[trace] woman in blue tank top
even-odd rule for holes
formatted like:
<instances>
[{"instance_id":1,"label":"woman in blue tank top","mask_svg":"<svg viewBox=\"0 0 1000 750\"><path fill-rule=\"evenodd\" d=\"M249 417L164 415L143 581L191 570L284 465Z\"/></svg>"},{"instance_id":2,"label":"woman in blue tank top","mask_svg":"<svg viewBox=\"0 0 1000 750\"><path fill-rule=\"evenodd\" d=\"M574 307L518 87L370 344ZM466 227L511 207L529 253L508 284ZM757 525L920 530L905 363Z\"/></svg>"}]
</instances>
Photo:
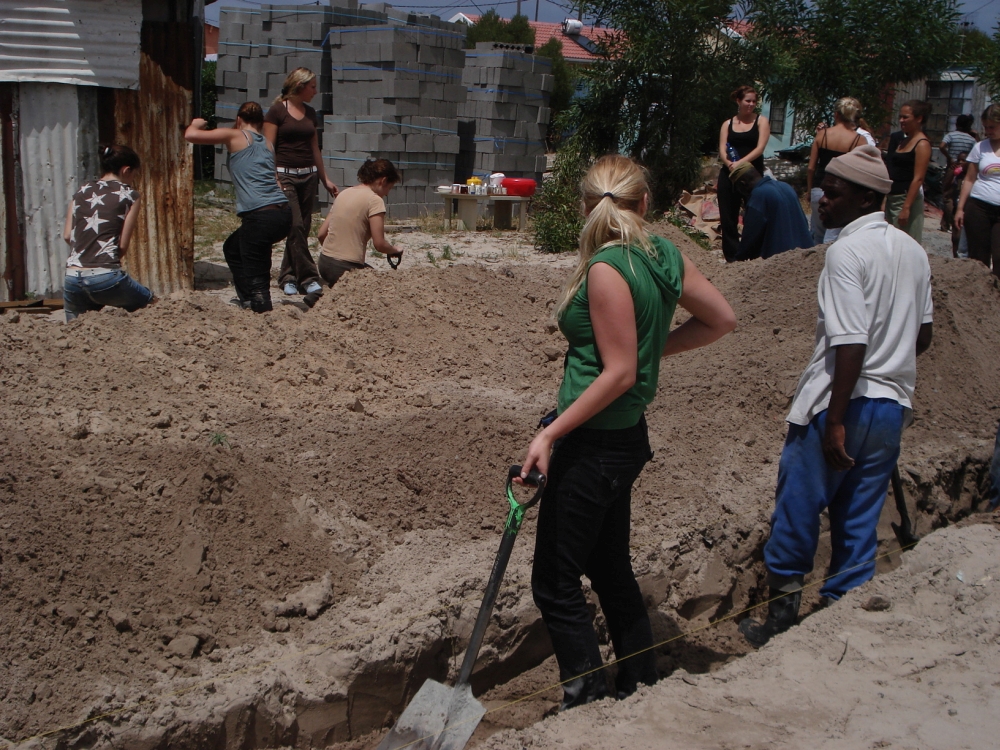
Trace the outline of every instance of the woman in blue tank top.
<instances>
[{"instance_id":1,"label":"woman in blue tank top","mask_svg":"<svg viewBox=\"0 0 1000 750\"><path fill-rule=\"evenodd\" d=\"M241 105L233 128L206 129L206 120L195 118L185 131L185 139L191 143L205 145L225 145L228 150L227 164L234 183L237 214L242 220L241 226L224 242L223 253L232 272L240 306L260 313L270 311L272 307L270 292L271 250L274 244L288 236L292 221L292 213L288 201L277 182L273 149L261 132L264 118L261 106L254 101Z\"/></svg>"}]
</instances>

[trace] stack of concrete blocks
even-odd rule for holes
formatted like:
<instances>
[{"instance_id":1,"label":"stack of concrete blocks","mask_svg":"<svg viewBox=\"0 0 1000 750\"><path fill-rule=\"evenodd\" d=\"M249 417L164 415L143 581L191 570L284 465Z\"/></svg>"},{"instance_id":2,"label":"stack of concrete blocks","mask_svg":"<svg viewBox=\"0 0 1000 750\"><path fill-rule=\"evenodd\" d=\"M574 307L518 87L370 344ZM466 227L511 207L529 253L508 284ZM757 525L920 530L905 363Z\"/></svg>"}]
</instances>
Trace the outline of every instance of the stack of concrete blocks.
<instances>
[{"instance_id":1,"label":"stack of concrete blocks","mask_svg":"<svg viewBox=\"0 0 1000 750\"><path fill-rule=\"evenodd\" d=\"M329 35L332 87L332 113L325 118L323 154L328 174L338 185L355 185L357 169L369 158L389 158L401 173L402 180L386 198L388 214L392 219L415 217L442 209L442 199L435 189L440 185L451 185L455 178L455 164L460 145L457 127L458 108L465 102L466 90L463 80L465 26L450 24L432 16L417 16L385 8L389 25L334 29Z\"/></svg>"},{"instance_id":2,"label":"stack of concrete blocks","mask_svg":"<svg viewBox=\"0 0 1000 750\"><path fill-rule=\"evenodd\" d=\"M332 90L329 48L324 42L331 28L387 22L387 16L375 10L358 7L356 0L340 0L341 7L313 5L291 6L264 5L258 10L223 8L220 15L220 34L216 81L217 102L216 117L219 127L231 127L240 106L247 101L258 101L265 112L280 93L287 74L301 66L317 73L318 93L310 104L318 113L321 144L323 116L331 112ZM226 166L226 153L224 147L217 147L215 178L221 181L231 182Z\"/></svg>"},{"instance_id":3,"label":"stack of concrete blocks","mask_svg":"<svg viewBox=\"0 0 1000 750\"><path fill-rule=\"evenodd\" d=\"M540 182L542 174L546 169L545 140L550 113L549 98L554 86L550 59L529 53L530 47L492 42L482 42L467 53L463 81L467 89L467 101L459 110L461 146L458 175L460 179L473 175L483 177L493 172L501 172L510 177L528 177Z\"/></svg>"}]
</instances>

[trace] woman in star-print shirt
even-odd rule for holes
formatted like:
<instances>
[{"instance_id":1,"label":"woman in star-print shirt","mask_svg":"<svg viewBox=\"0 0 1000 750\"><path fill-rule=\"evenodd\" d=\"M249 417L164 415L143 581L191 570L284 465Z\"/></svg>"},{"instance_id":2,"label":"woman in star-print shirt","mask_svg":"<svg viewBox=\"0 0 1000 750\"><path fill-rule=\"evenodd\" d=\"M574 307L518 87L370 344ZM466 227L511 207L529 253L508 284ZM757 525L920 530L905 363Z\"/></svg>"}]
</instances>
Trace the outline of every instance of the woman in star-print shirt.
<instances>
[{"instance_id":1,"label":"woman in star-print shirt","mask_svg":"<svg viewBox=\"0 0 1000 750\"><path fill-rule=\"evenodd\" d=\"M64 305L67 322L86 311L99 310L108 305L123 308L131 312L148 305L153 299L152 292L131 278L121 266L121 259L129 245L137 219L139 195L132 185L137 177L140 164L138 155L127 146L114 145L101 148L101 178L82 185L68 206L64 230L64 239L72 248L67 263L64 290Z\"/></svg>"}]
</instances>

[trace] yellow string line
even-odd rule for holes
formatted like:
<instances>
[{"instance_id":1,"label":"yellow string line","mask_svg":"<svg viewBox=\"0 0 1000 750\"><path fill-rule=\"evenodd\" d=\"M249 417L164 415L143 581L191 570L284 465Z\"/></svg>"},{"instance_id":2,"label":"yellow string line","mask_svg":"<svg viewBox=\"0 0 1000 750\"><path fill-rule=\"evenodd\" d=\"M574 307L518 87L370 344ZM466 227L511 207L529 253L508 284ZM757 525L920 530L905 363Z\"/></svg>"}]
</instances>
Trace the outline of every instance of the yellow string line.
<instances>
[{"instance_id":1,"label":"yellow string line","mask_svg":"<svg viewBox=\"0 0 1000 750\"><path fill-rule=\"evenodd\" d=\"M553 690L571 681L602 670L609 666L617 664L633 657L650 651L691 635L707 630L722 622L732 619L784 597L787 593L781 595L726 615L697 628L679 634L651 646L587 671L515 699L509 702L485 711L482 715L448 725L442 732L421 737L403 745L396 746L395 750L402 750L430 739L451 729L474 722L479 723L485 716L505 709ZM915 545L915 541L841 571L827 577L802 586L801 591L816 587L835 577L867 565L894 554L902 552Z\"/></svg>"},{"instance_id":2,"label":"yellow string line","mask_svg":"<svg viewBox=\"0 0 1000 750\"><path fill-rule=\"evenodd\" d=\"M83 726L152 704L160 700L181 696L219 681L226 681L236 677L322 651L333 646L378 633L400 622L413 620L431 615L455 605L481 600L478 595L439 605L429 610L395 619L370 630L345 636L309 647L300 652L283 656L219 675L191 685L161 694L155 698L144 699L72 724L62 726L24 738L13 744L5 740L7 748L13 748L28 742L79 728ZM737 616L770 602L769 600L726 616L695 630L680 634L649 648L656 648L708 628L715 624ZM503 709L563 685L567 680L552 685L499 707L489 710L486 714ZM912 544L884 554L839 573L844 573L909 548ZM645 649L576 676L581 677L642 653ZM803 587L803 590L824 583L829 577ZM499 590L506 591L516 588L517 584L510 584ZM655 545L641 545L638 550ZM418 742L425 738L413 741Z\"/></svg>"}]
</instances>

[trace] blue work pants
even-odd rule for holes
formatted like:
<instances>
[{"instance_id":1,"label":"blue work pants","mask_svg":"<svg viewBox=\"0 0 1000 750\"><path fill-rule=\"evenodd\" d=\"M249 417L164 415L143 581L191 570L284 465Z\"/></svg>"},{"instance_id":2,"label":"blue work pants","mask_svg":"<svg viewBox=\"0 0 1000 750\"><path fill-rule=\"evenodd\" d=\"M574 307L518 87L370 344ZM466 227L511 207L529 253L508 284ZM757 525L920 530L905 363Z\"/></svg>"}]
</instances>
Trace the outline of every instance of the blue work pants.
<instances>
[{"instance_id":1,"label":"blue work pants","mask_svg":"<svg viewBox=\"0 0 1000 750\"><path fill-rule=\"evenodd\" d=\"M828 507L832 550L829 576L820 591L821 596L838 599L849 590L871 579L874 575L877 544L876 529L892 472L898 458L905 408L892 399L870 399L861 397L851 400L844 419L846 433L845 448L856 464L846 471L834 471L826 462L822 448L827 414L825 410L814 417L808 425L790 425L780 460L775 509L771 521L771 534L763 552L772 587L788 590L787 584L801 581L813 569L818 543L821 512Z\"/></svg>"}]
</instances>

